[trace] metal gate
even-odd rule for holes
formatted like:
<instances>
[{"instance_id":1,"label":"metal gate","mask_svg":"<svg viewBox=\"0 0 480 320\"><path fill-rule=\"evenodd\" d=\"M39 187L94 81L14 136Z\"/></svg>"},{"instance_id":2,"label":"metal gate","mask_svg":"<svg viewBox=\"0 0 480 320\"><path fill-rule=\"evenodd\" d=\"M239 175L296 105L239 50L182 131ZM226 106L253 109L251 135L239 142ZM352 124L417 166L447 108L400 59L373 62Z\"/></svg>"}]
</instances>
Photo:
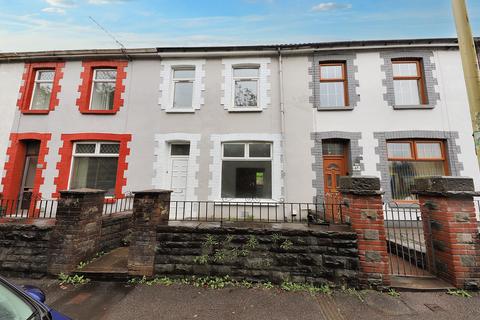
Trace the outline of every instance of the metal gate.
<instances>
[{"instance_id":1,"label":"metal gate","mask_svg":"<svg viewBox=\"0 0 480 320\"><path fill-rule=\"evenodd\" d=\"M426 246L420 209L419 210L418 206L392 203L384 204L386 236L387 246L389 257L390 274L401 276L432 276L431 264L426 253Z\"/></svg>"}]
</instances>

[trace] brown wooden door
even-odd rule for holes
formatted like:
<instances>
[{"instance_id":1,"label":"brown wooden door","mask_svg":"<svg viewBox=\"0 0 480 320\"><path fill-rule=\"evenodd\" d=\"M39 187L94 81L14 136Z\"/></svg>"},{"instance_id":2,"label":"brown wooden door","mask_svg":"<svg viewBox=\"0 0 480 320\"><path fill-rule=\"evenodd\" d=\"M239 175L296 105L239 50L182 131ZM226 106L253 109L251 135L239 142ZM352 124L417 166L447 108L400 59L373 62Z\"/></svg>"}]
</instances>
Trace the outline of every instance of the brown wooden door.
<instances>
[{"instance_id":1,"label":"brown wooden door","mask_svg":"<svg viewBox=\"0 0 480 320\"><path fill-rule=\"evenodd\" d=\"M341 220L340 218L341 210L341 196L339 192L339 184L340 176L347 176L346 161L345 157L324 157L324 172L325 208L326 217L327 221L337 222Z\"/></svg>"}]
</instances>

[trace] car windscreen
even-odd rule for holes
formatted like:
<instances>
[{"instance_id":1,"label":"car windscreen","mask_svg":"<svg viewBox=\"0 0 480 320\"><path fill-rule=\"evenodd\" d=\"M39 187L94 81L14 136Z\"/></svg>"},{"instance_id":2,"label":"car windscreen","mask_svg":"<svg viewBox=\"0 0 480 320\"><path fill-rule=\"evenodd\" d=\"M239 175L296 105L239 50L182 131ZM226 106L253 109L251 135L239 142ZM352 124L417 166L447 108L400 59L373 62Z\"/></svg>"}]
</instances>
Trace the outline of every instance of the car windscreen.
<instances>
[{"instance_id":1,"label":"car windscreen","mask_svg":"<svg viewBox=\"0 0 480 320\"><path fill-rule=\"evenodd\" d=\"M5 320L25 320L30 318L36 312L35 308L23 299L12 289L0 282L0 319Z\"/></svg>"}]
</instances>

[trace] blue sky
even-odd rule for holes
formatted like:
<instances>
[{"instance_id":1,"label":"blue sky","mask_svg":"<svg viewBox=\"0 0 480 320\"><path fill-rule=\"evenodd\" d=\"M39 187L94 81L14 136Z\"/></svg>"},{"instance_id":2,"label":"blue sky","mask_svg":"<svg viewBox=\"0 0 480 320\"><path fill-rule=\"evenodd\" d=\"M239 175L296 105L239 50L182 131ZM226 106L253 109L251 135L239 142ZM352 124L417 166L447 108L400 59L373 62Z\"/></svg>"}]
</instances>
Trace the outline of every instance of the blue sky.
<instances>
[{"instance_id":1,"label":"blue sky","mask_svg":"<svg viewBox=\"0 0 480 320\"><path fill-rule=\"evenodd\" d=\"M25 51L90 48L116 48L116 43L88 18L93 17L127 47L235 45L310 42L353 40L452 37L456 35L451 12L451 0L297 0L14 0L0 0L0 51ZM475 34L480 35L480 0L468 0L472 26Z\"/></svg>"}]
</instances>

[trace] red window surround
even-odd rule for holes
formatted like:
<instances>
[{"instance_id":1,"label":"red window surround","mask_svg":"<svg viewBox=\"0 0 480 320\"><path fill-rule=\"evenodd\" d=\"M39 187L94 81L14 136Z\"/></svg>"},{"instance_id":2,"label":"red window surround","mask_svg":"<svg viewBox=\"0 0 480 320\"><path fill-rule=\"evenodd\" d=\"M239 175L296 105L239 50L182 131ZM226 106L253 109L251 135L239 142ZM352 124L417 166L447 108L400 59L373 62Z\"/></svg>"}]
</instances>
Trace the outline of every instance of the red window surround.
<instances>
[{"instance_id":1,"label":"red window surround","mask_svg":"<svg viewBox=\"0 0 480 320\"><path fill-rule=\"evenodd\" d=\"M49 149L46 145L51 138L51 133L10 133L10 145L7 150L8 160L4 167L6 174L2 180L3 190L3 198L9 200L18 198L20 190L20 185L22 182L26 149L23 140L36 140L40 141L40 146L36 171L34 181L34 188L33 192L34 196L42 197L39 191L44 182L44 178L42 174L47 165L45 161L45 157L48 153Z\"/></svg>"},{"instance_id":2,"label":"red window surround","mask_svg":"<svg viewBox=\"0 0 480 320\"><path fill-rule=\"evenodd\" d=\"M52 197L58 198L60 190L66 190L69 182L73 148L74 143L78 141L108 141L119 142L120 145L115 191L115 198L123 198L122 188L126 185L126 179L123 175L128 168L128 164L126 161L126 157L131 153L127 143L131 141L131 135L129 134L88 133L80 133L76 134L62 134L61 138L63 142L63 146L59 150L60 160L55 167L58 169L58 176L54 178L54 183L56 186L56 192L52 194Z\"/></svg>"},{"instance_id":3,"label":"red window surround","mask_svg":"<svg viewBox=\"0 0 480 320\"><path fill-rule=\"evenodd\" d=\"M47 114L55 109L55 108L59 103L57 96L61 89L59 82L63 77L63 69L66 63L62 62L46 62L42 63L26 63L24 73L22 78L23 82L22 86L20 88L20 97L17 101L17 105L23 114ZM48 110L30 110L30 105L34 86L36 70L45 69L55 70L55 73L49 108Z\"/></svg>"},{"instance_id":4,"label":"red window surround","mask_svg":"<svg viewBox=\"0 0 480 320\"><path fill-rule=\"evenodd\" d=\"M121 96L125 90L125 86L123 82L127 75L125 69L129 62L121 60L121 61L115 60L117 61L86 61L82 62L83 70L81 74L82 83L80 85L78 89L80 96L76 102L81 113L86 114L116 114L123 105L124 101ZM90 101L92 86L93 75L96 68L116 68L117 72L116 85L115 89L113 106L113 110L90 110Z\"/></svg>"}]
</instances>

